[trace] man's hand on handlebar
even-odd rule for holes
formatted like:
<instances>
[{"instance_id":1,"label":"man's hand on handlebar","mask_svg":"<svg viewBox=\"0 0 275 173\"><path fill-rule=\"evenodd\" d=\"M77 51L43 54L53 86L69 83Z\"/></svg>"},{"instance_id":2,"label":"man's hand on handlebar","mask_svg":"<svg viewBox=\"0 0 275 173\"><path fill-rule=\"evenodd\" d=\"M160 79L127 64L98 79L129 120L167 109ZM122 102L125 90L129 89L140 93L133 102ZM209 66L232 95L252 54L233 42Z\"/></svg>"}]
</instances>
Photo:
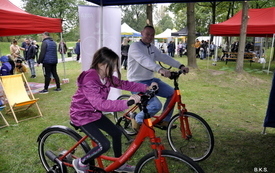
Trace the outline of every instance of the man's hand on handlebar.
<instances>
[{"instance_id":1,"label":"man's hand on handlebar","mask_svg":"<svg viewBox=\"0 0 275 173\"><path fill-rule=\"evenodd\" d=\"M183 74L189 73L189 68L187 67L182 66L180 69L181 70Z\"/></svg>"},{"instance_id":2,"label":"man's hand on handlebar","mask_svg":"<svg viewBox=\"0 0 275 173\"><path fill-rule=\"evenodd\" d=\"M171 72L168 70L162 68L158 71L162 76L166 77L170 77L171 76Z\"/></svg>"}]
</instances>

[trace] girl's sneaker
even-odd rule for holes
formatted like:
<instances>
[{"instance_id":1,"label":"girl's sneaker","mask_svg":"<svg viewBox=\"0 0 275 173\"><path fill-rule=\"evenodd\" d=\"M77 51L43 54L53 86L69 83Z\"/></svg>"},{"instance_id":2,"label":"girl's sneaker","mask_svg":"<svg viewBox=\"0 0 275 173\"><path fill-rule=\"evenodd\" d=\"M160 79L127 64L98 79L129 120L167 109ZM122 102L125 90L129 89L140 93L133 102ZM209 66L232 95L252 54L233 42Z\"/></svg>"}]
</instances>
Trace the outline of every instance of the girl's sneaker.
<instances>
[{"instance_id":1,"label":"girl's sneaker","mask_svg":"<svg viewBox=\"0 0 275 173\"><path fill-rule=\"evenodd\" d=\"M85 166L80 165L80 158L76 159L74 159L72 163L74 168L77 173L89 173L89 171L88 171L89 169L89 165L83 165Z\"/></svg>"}]
</instances>

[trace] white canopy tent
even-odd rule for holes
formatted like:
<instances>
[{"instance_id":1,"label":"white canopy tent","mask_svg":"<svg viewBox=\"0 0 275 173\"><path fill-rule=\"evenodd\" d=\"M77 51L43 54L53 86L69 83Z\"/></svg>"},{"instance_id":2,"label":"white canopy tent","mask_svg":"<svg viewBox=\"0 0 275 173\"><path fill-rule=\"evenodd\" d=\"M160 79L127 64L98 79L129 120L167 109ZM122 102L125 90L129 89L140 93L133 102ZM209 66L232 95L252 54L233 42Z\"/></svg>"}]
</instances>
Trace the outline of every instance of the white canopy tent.
<instances>
[{"instance_id":1,"label":"white canopy tent","mask_svg":"<svg viewBox=\"0 0 275 173\"><path fill-rule=\"evenodd\" d=\"M171 34L173 32L175 32L170 29L168 27L165 31L157 35L155 35L155 38L168 38L172 37Z\"/></svg>"},{"instance_id":2,"label":"white canopy tent","mask_svg":"<svg viewBox=\"0 0 275 173\"><path fill-rule=\"evenodd\" d=\"M132 28L127 24L125 23L124 22L121 26L121 37L132 36L141 36L140 32L137 31Z\"/></svg>"}]
</instances>

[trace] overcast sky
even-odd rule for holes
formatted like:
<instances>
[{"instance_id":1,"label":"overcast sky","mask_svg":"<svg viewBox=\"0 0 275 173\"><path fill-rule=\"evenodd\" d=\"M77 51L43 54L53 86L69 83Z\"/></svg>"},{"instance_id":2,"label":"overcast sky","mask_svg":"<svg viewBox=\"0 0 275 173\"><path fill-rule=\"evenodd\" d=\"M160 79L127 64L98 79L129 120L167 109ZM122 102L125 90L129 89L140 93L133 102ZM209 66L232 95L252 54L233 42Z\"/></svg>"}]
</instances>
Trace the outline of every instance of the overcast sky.
<instances>
[{"instance_id":1,"label":"overcast sky","mask_svg":"<svg viewBox=\"0 0 275 173\"><path fill-rule=\"evenodd\" d=\"M8 0L17 6L21 8L21 7L23 4L24 3L20 0Z\"/></svg>"}]
</instances>

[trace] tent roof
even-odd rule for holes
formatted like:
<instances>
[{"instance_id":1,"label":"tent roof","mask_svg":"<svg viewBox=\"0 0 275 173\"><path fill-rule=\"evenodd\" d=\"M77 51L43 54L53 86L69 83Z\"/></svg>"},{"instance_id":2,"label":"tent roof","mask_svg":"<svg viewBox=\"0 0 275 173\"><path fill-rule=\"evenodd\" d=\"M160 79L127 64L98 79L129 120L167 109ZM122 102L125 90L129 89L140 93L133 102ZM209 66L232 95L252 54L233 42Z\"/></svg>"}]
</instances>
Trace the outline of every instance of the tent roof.
<instances>
[{"instance_id":1,"label":"tent roof","mask_svg":"<svg viewBox=\"0 0 275 173\"><path fill-rule=\"evenodd\" d=\"M180 30L176 32L172 32L171 35L174 36L187 36L188 34L188 30L186 26L185 28L183 28ZM196 36L199 36L201 34L197 32L196 31Z\"/></svg>"},{"instance_id":2,"label":"tent roof","mask_svg":"<svg viewBox=\"0 0 275 173\"><path fill-rule=\"evenodd\" d=\"M94 3L98 5L104 6L117 5L124 5L139 4L143 4L160 3L179 3L196 2L205 2L222 1L220 0L213 0L209 1L199 0L86 0L93 3ZM225 1L233 1L231 0L222 0ZM240 1L242 0L238 0Z\"/></svg>"},{"instance_id":3,"label":"tent roof","mask_svg":"<svg viewBox=\"0 0 275 173\"><path fill-rule=\"evenodd\" d=\"M140 32L137 31L130 27L128 24L124 23L121 25L121 35L126 36L140 36L141 35Z\"/></svg>"},{"instance_id":4,"label":"tent roof","mask_svg":"<svg viewBox=\"0 0 275 173\"><path fill-rule=\"evenodd\" d=\"M37 34L42 33L46 31L48 32L55 33L62 32L62 23L61 19L44 17L31 14L26 12L13 4L8 0L0 0L0 36L26 35L31 34Z\"/></svg>"},{"instance_id":5,"label":"tent roof","mask_svg":"<svg viewBox=\"0 0 275 173\"><path fill-rule=\"evenodd\" d=\"M247 36L252 36L263 37L268 36L268 37L272 36L275 32L275 7L270 7L272 8L254 9L249 9L248 14L249 17L247 27ZM239 11L239 12L229 19L223 22L218 24L214 24L210 25L210 34L218 36L239 36L240 34L241 23L242 17L242 11Z\"/></svg>"},{"instance_id":6,"label":"tent roof","mask_svg":"<svg viewBox=\"0 0 275 173\"><path fill-rule=\"evenodd\" d=\"M165 31L157 35L155 35L155 38L165 38L172 37L171 32L172 34L172 30L173 32L175 31L168 28L165 30Z\"/></svg>"}]
</instances>

